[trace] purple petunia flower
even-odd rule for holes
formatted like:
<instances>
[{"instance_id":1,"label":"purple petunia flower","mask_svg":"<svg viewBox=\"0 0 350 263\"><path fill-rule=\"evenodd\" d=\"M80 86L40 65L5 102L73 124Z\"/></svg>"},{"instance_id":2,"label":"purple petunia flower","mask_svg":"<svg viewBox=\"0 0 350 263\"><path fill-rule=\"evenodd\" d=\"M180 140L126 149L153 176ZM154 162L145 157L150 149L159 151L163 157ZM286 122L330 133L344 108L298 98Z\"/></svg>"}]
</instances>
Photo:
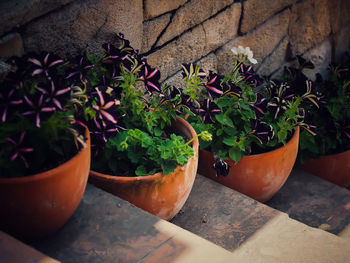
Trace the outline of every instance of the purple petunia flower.
<instances>
[{"instance_id":1,"label":"purple petunia flower","mask_svg":"<svg viewBox=\"0 0 350 263\"><path fill-rule=\"evenodd\" d=\"M18 139L18 140L13 139L9 137L8 136L7 141L13 145L14 149L14 154L10 157L11 161L13 161L17 159L18 158L22 159L27 169L29 165L23 155L25 153L33 152L34 150L34 149L29 147L23 146L23 143L26 132L24 130L20 135Z\"/></svg>"},{"instance_id":2,"label":"purple petunia flower","mask_svg":"<svg viewBox=\"0 0 350 263\"><path fill-rule=\"evenodd\" d=\"M41 86L37 86L36 89L41 92L41 93L46 95L45 103L50 104L54 104L57 109L62 110L69 97L69 93L71 89L72 88L68 87L61 88L54 82L60 82L57 80L53 81L52 79L49 84L38 84Z\"/></svg>"},{"instance_id":3,"label":"purple petunia flower","mask_svg":"<svg viewBox=\"0 0 350 263\"><path fill-rule=\"evenodd\" d=\"M10 109L15 105L20 105L23 101L19 98L15 88L5 84L5 85L0 86L0 113L1 121L4 122L6 121L9 110Z\"/></svg>"},{"instance_id":4,"label":"purple petunia flower","mask_svg":"<svg viewBox=\"0 0 350 263\"><path fill-rule=\"evenodd\" d=\"M111 123L116 124L118 120L114 117L117 115L117 109L120 102L115 97L115 95L112 88L108 87L96 87L95 90L96 90L97 104L92 106L92 107L97 113L96 119L97 118L101 120L106 120Z\"/></svg>"},{"instance_id":5,"label":"purple petunia flower","mask_svg":"<svg viewBox=\"0 0 350 263\"><path fill-rule=\"evenodd\" d=\"M30 97L28 96L24 95L25 103L26 108L30 108L21 113L23 114L21 115L28 116L32 116L34 117L35 125L38 127L40 127L41 120L44 118L46 119L50 117L55 110L56 110L55 107L51 107L46 104L46 95L44 94L33 94L35 95Z\"/></svg>"},{"instance_id":6,"label":"purple petunia flower","mask_svg":"<svg viewBox=\"0 0 350 263\"><path fill-rule=\"evenodd\" d=\"M219 97L223 95L224 93L223 89L221 85L222 79L223 81L224 76L217 74L211 71L209 71L208 81L204 85L206 88L211 99Z\"/></svg>"},{"instance_id":7,"label":"purple petunia flower","mask_svg":"<svg viewBox=\"0 0 350 263\"><path fill-rule=\"evenodd\" d=\"M250 119L252 131L248 134L255 136L258 139L261 144L265 144L272 140L274 136L274 131L272 126L267 124L267 123L259 121L258 119Z\"/></svg>"},{"instance_id":8,"label":"purple petunia flower","mask_svg":"<svg viewBox=\"0 0 350 263\"><path fill-rule=\"evenodd\" d=\"M54 69L60 64L62 64L64 61L57 56L53 54L49 53L43 53L37 57L32 57L28 58L28 62L31 62L33 65L32 76L39 75L44 73L46 75L45 76L49 77Z\"/></svg>"},{"instance_id":9,"label":"purple petunia flower","mask_svg":"<svg viewBox=\"0 0 350 263\"><path fill-rule=\"evenodd\" d=\"M203 118L203 122L206 123L214 123L214 117L215 115L220 113L221 111L217 105L212 101L210 99L206 99L201 103L200 108L196 110L201 117Z\"/></svg>"},{"instance_id":10,"label":"purple petunia flower","mask_svg":"<svg viewBox=\"0 0 350 263\"><path fill-rule=\"evenodd\" d=\"M266 111L268 102L266 98L264 98L261 94L257 93L256 96L256 101L253 103L252 103L249 105L252 110L254 111L256 118L263 117Z\"/></svg>"},{"instance_id":11,"label":"purple petunia flower","mask_svg":"<svg viewBox=\"0 0 350 263\"><path fill-rule=\"evenodd\" d=\"M155 69L150 66L146 63L143 63L143 68L142 66L139 78L141 80L145 83L146 88L149 93L151 93L154 91L160 92L161 91L159 82L160 76L160 71L157 69Z\"/></svg>"},{"instance_id":12,"label":"purple petunia flower","mask_svg":"<svg viewBox=\"0 0 350 263\"><path fill-rule=\"evenodd\" d=\"M215 164L214 163L213 167L216 171L216 176L227 176L231 167L230 165L221 159L219 158L217 158Z\"/></svg>"},{"instance_id":13,"label":"purple petunia flower","mask_svg":"<svg viewBox=\"0 0 350 263\"><path fill-rule=\"evenodd\" d=\"M350 119L348 118L345 119L340 121L336 121L335 124L335 125L339 132L339 136L344 136L349 139L350 139Z\"/></svg>"},{"instance_id":14,"label":"purple petunia flower","mask_svg":"<svg viewBox=\"0 0 350 263\"><path fill-rule=\"evenodd\" d=\"M74 59L73 66L68 70L68 74L66 77L66 79L75 79L77 78L81 80L85 77L89 69L90 69L95 66L93 65L92 65L85 55L83 56L79 56Z\"/></svg>"}]
</instances>

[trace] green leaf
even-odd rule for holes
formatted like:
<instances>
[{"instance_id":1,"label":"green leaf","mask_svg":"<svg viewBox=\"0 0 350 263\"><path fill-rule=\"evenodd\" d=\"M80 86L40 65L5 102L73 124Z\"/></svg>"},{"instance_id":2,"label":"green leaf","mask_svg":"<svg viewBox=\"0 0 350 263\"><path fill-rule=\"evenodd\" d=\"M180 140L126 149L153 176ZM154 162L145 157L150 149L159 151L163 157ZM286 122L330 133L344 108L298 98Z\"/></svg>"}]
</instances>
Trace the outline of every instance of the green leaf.
<instances>
[{"instance_id":1,"label":"green leaf","mask_svg":"<svg viewBox=\"0 0 350 263\"><path fill-rule=\"evenodd\" d=\"M236 142L236 138L234 137L226 137L223 139L223 143L229 146L234 146Z\"/></svg>"},{"instance_id":2,"label":"green leaf","mask_svg":"<svg viewBox=\"0 0 350 263\"><path fill-rule=\"evenodd\" d=\"M229 155L232 160L236 163L244 156L243 152L233 148L232 147L229 151Z\"/></svg>"}]
</instances>

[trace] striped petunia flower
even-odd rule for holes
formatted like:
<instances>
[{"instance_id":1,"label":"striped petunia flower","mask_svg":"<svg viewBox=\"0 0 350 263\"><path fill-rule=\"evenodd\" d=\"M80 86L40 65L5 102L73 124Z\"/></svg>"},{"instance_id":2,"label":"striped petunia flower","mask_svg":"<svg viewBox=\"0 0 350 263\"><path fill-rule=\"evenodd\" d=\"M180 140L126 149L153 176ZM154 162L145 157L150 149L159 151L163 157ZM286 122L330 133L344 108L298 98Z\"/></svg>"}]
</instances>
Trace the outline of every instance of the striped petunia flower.
<instances>
[{"instance_id":1,"label":"striped petunia flower","mask_svg":"<svg viewBox=\"0 0 350 263\"><path fill-rule=\"evenodd\" d=\"M248 134L255 136L261 144L265 144L272 140L274 137L274 131L272 126L264 122L260 121L257 119L250 119L252 131Z\"/></svg>"},{"instance_id":2,"label":"striped petunia flower","mask_svg":"<svg viewBox=\"0 0 350 263\"><path fill-rule=\"evenodd\" d=\"M24 131L20 133L20 135L16 139L8 137L7 136L7 141L11 144L12 144L13 149L13 153L10 159L13 161L17 159L18 158L22 159L27 169L29 167L28 163L25 158L24 155L25 153L29 153L34 151L34 149L25 145L24 144L24 140L26 133L25 131Z\"/></svg>"},{"instance_id":3,"label":"striped petunia flower","mask_svg":"<svg viewBox=\"0 0 350 263\"><path fill-rule=\"evenodd\" d=\"M91 107L96 111L96 118L105 121L115 124L117 123L117 111L120 101L115 98L115 95L112 88L104 86L100 87L96 87L95 89L96 91L95 95L96 99L96 104Z\"/></svg>"},{"instance_id":4,"label":"striped petunia flower","mask_svg":"<svg viewBox=\"0 0 350 263\"><path fill-rule=\"evenodd\" d=\"M205 99L201 104L199 109L197 109L198 114L202 117L204 123L214 123L214 117L215 115L220 113L221 111L219 107L212 101L209 99Z\"/></svg>"},{"instance_id":5,"label":"striped petunia flower","mask_svg":"<svg viewBox=\"0 0 350 263\"><path fill-rule=\"evenodd\" d=\"M5 83L3 83L5 84L0 86L0 113L1 121L4 122L6 121L8 115L10 110L20 104L22 104L23 100L18 96L17 91L15 88L10 86Z\"/></svg>"},{"instance_id":6,"label":"striped petunia flower","mask_svg":"<svg viewBox=\"0 0 350 263\"><path fill-rule=\"evenodd\" d=\"M64 60L59 58L59 57L52 53L46 52L44 52L37 56L30 57L28 58L28 62L32 63L33 68L31 72L32 76L43 74L47 77L51 77L51 76L53 72L57 67L59 65L65 62L64 61Z\"/></svg>"}]
</instances>

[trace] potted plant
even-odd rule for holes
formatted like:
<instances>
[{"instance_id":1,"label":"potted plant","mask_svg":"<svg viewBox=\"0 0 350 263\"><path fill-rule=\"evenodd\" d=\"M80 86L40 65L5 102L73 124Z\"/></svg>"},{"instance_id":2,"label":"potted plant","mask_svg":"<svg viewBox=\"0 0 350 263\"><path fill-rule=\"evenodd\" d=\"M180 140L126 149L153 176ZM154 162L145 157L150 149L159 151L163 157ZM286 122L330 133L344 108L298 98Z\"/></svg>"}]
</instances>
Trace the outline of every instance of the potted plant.
<instances>
[{"instance_id":1,"label":"potted plant","mask_svg":"<svg viewBox=\"0 0 350 263\"><path fill-rule=\"evenodd\" d=\"M92 140L92 167L89 180L92 184L120 197L151 213L164 219L170 219L180 210L187 198L192 187L196 175L198 160L198 137L193 129L185 120L178 118L176 112L185 108L183 100L177 92L176 88L165 86L161 87L159 83L160 72L152 67L131 47L129 42L119 35L120 45L118 47L108 44L103 44L104 52L100 57L82 57L77 60L82 62L80 67L72 68L71 77L77 80L75 85L76 89L82 91L81 101L83 105L77 112L81 119L89 128ZM91 64L93 68L85 68Z\"/></svg>"},{"instance_id":2,"label":"potted plant","mask_svg":"<svg viewBox=\"0 0 350 263\"><path fill-rule=\"evenodd\" d=\"M315 82L307 81L317 92L319 108L313 107L309 104L308 109L311 113L310 117L316 126L317 136L311 136L303 131L300 136L300 148L299 159L301 164L301 168L331 182L344 187L350 184L350 86L350 60L348 55L347 63L338 66L330 65L328 78L324 79L318 73ZM301 81L305 81L306 77L301 71L291 67L288 72L287 77L291 78L296 83ZM303 65L306 63L299 63Z\"/></svg>"},{"instance_id":3,"label":"potted plant","mask_svg":"<svg viewBox=\"0 0 350 263\"><path fill-rule=\"evenodd\" d=\"M89 132L84 126L75 120L73 106L75 97L69 83L65 81L66 73L64 69L67 62L52 53L44 52L40 54L29 54L19 58L10 58L11 71L0 81L0 112L1 116L0 135L0 211L1 215L0 224L0 229L21 238L41 237L55 231L65 223L76 209L83 195L87 181L90 167L90 149Z\"/></svg>"},{"instance_id":4,"label":"potted plant","mask_svg":"<svg viewBox=\"0 0 350 263\"><path fill-rule=\"evenodd\" d=\"M193 99L201 101L192 106L192 110L189 114L188 120L197 132L207 130L213 135L213 139L209 144L200 140L199 173L262 202L269 200L280 188L284 183L289 175L296 159L298 147L299 126L310 127L303 122L305 111L301 107L303 100L308 97L310 93L303 94L303 96L294 96L293 92L288 83L275 80L270 80L262 86L262 80L247 63L256 63L251 50L240 46L232 50L236 57L233 72L227 76L223 76L210 71L207 75L202 72L199 67L192 64L183 66L183 75ZM259 87L260 91L255 93L254 90Z\"/></svg>"}]
</instances>

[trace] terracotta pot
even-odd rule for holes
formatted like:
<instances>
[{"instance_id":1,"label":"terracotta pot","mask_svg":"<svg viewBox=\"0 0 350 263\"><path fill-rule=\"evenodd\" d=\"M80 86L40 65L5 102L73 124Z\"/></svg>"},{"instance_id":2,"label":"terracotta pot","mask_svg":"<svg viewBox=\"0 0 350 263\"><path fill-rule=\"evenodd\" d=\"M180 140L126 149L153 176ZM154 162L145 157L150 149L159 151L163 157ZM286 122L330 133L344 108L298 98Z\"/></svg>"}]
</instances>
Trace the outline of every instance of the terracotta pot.
<instances>
[{"instance_id":1,"label":"terracotta pot","mask_svg":"<svg viewBox=\"0 0 350 263\"><path fill-rule=\"evenodd\" d=\"M86 185L90 168L90 138L88 130L86 130L87 142L87 147L84 148L70 160L55 168L35 175L17 178L0 178L0 229L13 235L19 238L37 238L42 237L54 232L64 224L71 216L76 209L83 195Z\"/></svg>"},{"instance_id":2,"label":"terracotta pot","mask_svg":"<svg viewBox=\"0 0 350 263\"><path fill-rule=\"evenodd\" d=\"M183 166L178 166L173 173L165 176L161 173L157 173L153 175L138 177L122 177L103 174L93 171L90 172L89 182L100 188L121 198L126 200L140 208L149 212L165 220L169 220L177 214L184 204L188 197L193 185L197 171L198 163L198 153L199 143L197 137L193 142L192 147L194 151L194 156L188 160L187 164ZM189 123L179 117L172 127L188 138L192 138L197 136L194 130Z\"/></svg>"},{"instance_id":3,"label":"terracotta pot","mask_svg":"<svg viewBox=\"0 0 350 263\"><path fill-rule=\"evenodd\" d=\"M268 201L283 185L291 172L297 156L299 137L299 128L298 126L293 136L287 144L280 148L266 153L246 156L241 159L236 165L230 157L227 161L231 166L229 173L227 176L216 177L216 172L213 167L215 160L214 155L210 152L203 150L200 151L199 166L198 173L216 181L230 188L240 192L258 201L263 202Z\"/></svg>"},{"instance_id":4,"label":"terracotta pot","mask_svg":"<svg viewBox=\"0 0 350 263\"><path fill-rule=\"evenodd\" d=\"M317 176L330 182L338 185L342 187L345 187L350 184L350 150L345 151L345 152L337 154L324 156L319 159L312 159L314 158L308 159L305 163L297 165L298 167Z\"/></svg>"}]
</instances>

